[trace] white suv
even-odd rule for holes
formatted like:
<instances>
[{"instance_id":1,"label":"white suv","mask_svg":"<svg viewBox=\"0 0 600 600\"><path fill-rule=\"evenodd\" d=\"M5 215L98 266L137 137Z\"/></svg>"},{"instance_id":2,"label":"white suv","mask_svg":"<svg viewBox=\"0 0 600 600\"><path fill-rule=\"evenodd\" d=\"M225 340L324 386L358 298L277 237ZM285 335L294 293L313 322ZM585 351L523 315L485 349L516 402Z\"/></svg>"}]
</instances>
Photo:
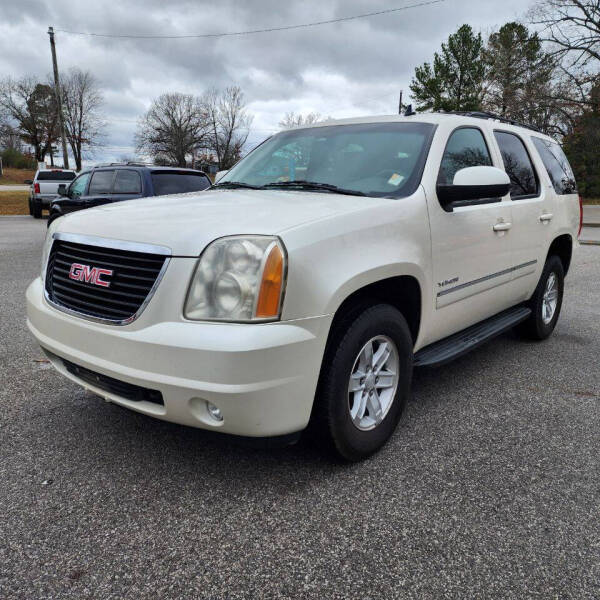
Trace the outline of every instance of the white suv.
<instances>
[{"instance_id":1,"label":"white suv","mask_svg":"<svg viewBox=\"0 0 600 600\"><path fill-rule=\"evenodd\" d=\"M440 365L515 325L527 337L540 340L550 336L560 312L564 283L580 226L580 206L571 170L559 145L542 133L480 113L396 116L343 120L282 132L268 139L227 173L211 191L125 202L72 214L50 226L44 249L42 273L27 289L28 326L59 372L109 401L163 420L241 436L295 439L309 424L318 438L347 460L359 460L379 449L394 431L409 395L413 366Z\"/></svg>"}]
</instances>

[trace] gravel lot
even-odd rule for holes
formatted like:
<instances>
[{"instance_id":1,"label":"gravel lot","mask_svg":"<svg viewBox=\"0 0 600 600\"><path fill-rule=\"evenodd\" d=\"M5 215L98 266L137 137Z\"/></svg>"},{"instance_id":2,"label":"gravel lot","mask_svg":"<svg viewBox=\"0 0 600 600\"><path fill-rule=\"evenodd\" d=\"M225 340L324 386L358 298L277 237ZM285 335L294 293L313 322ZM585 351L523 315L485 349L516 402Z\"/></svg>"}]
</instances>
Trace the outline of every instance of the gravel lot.
<instances>
[{"instance_id":1,"label":"gravel lot","mask_svg":"<svg viewBox=\"0 0 600 600\"><path fill-rule=\"evenodd\" d=\"M553 338L542 344L522 343L510 333L442 369L417 371L412 400L393 439L380 454L359 465L334 466L304 443L280 450L251 450L197 431L157 421L106 403L57 375L42 358L25 325L24 291L37 274L45 223L26 217L0 218L0 356L3 384L0 390L0 598L372 598L600 598L600 309L600 247L580 247L568 279L562 316Z\"/></svg>"}]
</instances>

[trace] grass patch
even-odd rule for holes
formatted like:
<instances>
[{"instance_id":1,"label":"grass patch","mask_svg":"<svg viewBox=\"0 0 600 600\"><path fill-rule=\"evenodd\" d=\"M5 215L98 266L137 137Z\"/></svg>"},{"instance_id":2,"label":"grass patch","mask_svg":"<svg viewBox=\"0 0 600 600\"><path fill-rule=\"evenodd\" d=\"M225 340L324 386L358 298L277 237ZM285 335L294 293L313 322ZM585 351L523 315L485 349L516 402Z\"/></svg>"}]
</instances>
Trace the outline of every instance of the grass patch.
<instances>
[{"instance_id":1,"label":"grass patch","mask_svg":"<svg viewBox=\"0 0 600 600\"><path fill-rule=\"evenodd\" d=\"M0 190L0 215L29 215L28 201L29 193L28 191L4 192Z\"/></svg>"},{"instance_id":2,"label":"grass patch","mask_svg":"<svg viewBox=\"0 0 600 600\"><path fill-rule=\"evenodd\" d=\"M4 167L3 174L0 178L0 185L23 185L24 180L28 179L33 180L36 172L35 170L20 169Z\"/></svg>"},{"instance_id":3,"label":"grass patch","mask_svg":"<svg viewBox=\"0 0 600 600\"><path fill-rule=\"evenodd\" d=\"M583 198L582 202L583 202L584 205L600 205L600 198Z\"/></svg>"}]
</instances>

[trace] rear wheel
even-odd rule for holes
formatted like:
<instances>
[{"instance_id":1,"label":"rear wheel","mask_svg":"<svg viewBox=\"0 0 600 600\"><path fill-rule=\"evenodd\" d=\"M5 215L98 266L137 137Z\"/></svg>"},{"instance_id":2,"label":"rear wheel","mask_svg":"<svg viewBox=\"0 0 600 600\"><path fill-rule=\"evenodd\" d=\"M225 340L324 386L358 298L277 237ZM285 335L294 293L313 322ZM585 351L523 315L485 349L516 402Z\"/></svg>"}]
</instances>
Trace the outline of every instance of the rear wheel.
<instances>
[{"instance_id":1,"label":"rear wheel","mask_svg":"<svg viewBox=\"0 0 600 600\"><path fill-rule=\"evenodd\" d=\"M562 302L564 287L564 272L562 261L556 256L550 256L547 260L538 285L528 304L533 312L528 319L518 326L518 331L526 338L537 340L543 340L550 336L554 329L559 318Z\"/></svg>"},{"instance_id":2,"label":"rear wheel","mask_svg":"<svg viewBox=\"0 0 600 600\"><path fill-rule=\"evenodd\" d=\"M412 338L407 324L402 314L390 305L380 304L368 308L339 323L334 331L323 363L313 415L313 427L320 441L324 443L340 457L349 461L357 461L367 457L383 446L395 430L409 395L412 373Z\"/></svg>"},{"instance_id":3,"label":"rear wheel","mask_svg":"<svg viewBox=\"0 0 600 600\"><path fill-rule=\"evenodd\" d=\"M32 201L32 216L37 219L41 218L42 216L42 208L41 201L34 198Z\"/></svg>"}]
</instances>

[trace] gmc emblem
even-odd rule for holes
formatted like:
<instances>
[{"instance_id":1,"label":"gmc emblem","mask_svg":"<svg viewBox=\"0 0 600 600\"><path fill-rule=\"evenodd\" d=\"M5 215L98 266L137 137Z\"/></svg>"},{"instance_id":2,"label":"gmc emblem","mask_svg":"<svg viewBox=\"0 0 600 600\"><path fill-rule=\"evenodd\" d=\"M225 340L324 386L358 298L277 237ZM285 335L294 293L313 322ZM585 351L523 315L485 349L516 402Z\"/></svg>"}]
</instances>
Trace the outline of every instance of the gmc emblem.
<instances>
[{"instance_id":1,"label":"gmc emblem","mask_svg":"<svg viewBox=\"0 0 600 600\"><path fill-rule=\"evenodd\" d=\"M104 275L109 276L113 276L113 270L89 266L76 263L72 263L69 274L69 278L78 281L84 281L84 282L103 287L109 287L111 283L100 278Z\"/></svg>"}]
</instances>

